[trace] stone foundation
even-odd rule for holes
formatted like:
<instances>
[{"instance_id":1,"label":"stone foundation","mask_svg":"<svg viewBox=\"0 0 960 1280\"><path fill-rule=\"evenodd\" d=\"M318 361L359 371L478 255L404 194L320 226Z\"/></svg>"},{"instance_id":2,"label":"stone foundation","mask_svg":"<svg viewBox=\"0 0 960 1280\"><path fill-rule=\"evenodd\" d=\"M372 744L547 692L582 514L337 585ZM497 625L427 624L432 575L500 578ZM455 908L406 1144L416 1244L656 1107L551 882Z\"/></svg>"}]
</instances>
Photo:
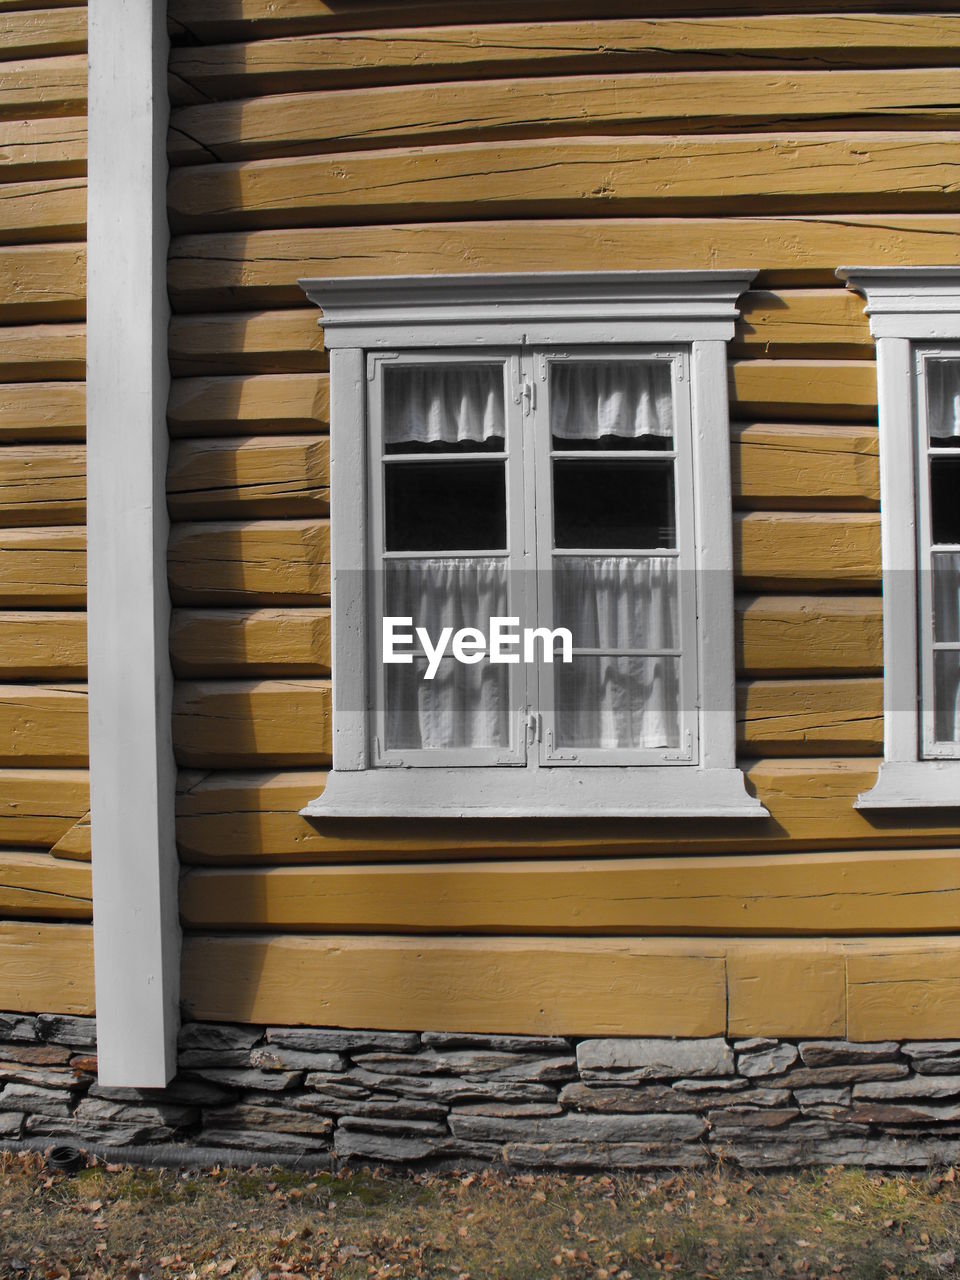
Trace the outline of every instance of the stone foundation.
<instances>
[{"instance_id":1,"label":"stone foundation","mask_svg":"<svg viewBox=\"0 0 960 1280\"><path fill-rule=\"evenodd\" d=\"M116 1158L150 1159L149 1147L166 1158L296 1162L315 1167L347 1160L374 1162L499 1162L518 1167L666 1168L704 1166L718 1159L750 1168L835 1164L906 1168L960 1162L960 1041L854 1043L837 1040L605 1039L408 1033L188 1023L180 1032L180 1074L165 1091L104 1089L96 1083L94 1019L0 1014L0 1144L63 1145L113 1149Z\"/></svg>"}]
</instances>

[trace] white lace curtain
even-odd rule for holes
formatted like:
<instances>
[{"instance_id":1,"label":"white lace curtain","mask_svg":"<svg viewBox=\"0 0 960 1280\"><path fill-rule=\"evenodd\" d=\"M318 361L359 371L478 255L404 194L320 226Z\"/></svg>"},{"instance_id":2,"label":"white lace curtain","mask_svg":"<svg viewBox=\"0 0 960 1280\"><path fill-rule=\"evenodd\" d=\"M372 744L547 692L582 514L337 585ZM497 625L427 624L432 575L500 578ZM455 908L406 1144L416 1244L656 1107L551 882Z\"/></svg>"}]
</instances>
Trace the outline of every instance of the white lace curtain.
<instances>
[{"instance_id":1,"label":"white lace curtain","mask_svg":"<svg viewBox=\"0 0 960 1280\"><path fill-rule=\"evenodd\" d=\"M388 446L403 443L454 445L467 442L477 444L505 435L504 404L504 380L502 366L466 363L399 367L387 371L385 386L385 441Z\"/></svg>"},{"instance_id":2,"label":"white lace curtain","mask_svg":"<svg viewBox=\"0 0 960 1280\"><path fill-rule=\"evenodd\" d=\"M949 440L955 445L960 445L960 360L950 360L934 359L926 362L929 430L933 442Z\"/></svg>"},{"instance_id":3,"label":"white lace curtain","mask_svg":"<svg viewBox=\"0 0 960 1280\"><path fill-rule=\"evenodd\" d=\"M936 653L934 664L934 715L936 739L941 742L960 741L960 655L957 651L941 650ZM935 639L945 642L960 641L960 553L936 553L934 557L933 593L934 597Z\"/></svg>"},{"instance_id":4,"label":"white lace curtain","mask_svg":"<svg viewBox=\"0 0 960 1280\"><path fill-rule=\"evenodd\" d=\"M673 436L673 411L670 368L663 362L602 361L598 362L557 362L551 366L550 401L550 422L552 435L559 440L596 440L609 436L633 439L644 436L669 437Z\"/></svg>"}]
</instances>

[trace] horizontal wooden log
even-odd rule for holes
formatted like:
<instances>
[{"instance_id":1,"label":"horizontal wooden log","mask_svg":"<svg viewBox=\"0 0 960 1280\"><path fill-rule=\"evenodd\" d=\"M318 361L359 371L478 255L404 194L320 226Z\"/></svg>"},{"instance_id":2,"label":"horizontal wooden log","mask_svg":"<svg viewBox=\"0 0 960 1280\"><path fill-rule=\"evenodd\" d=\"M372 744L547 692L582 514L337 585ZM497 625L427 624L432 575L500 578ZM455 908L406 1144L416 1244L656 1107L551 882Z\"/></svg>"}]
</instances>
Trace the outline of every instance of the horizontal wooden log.
<instances>
[{"instance_id":1,"label":"horizontal wooden log","mask_svg":"<svg viewBox=\"0 0 960 1280\"><path fill-rule=\"evenodd\" d=\"M167 195L171 227L180 232L381 221L397 218L541 217L737 213L858 212L942 212L960 209L951 162L960 134L907 132L842 135L812 133L715 135L601 139L585 138L449 145L178 168L171 172Z\"/></svg>"},{"instance_id":2,"label":"horizontal wooden log","mask_svg":"<svg viewBox=\"0 0 960 1280\"><path fill-rule=\"evenodd\" d=\"M752 755L779 755L795 757L805 755L878 755L883 747L883 713L882 680L871 678L846 679L760 680L739 683L737 690L737 729L739 750Z\"/></svg>"},{"instance_id":3,"label":"horizontal wooden log","mask_svg":"<svg viewBox=\"0 0 960 1280\"><path fill-rule=\"evenodd\" d=\"M54 56L10 62L4 66L2 82L0 86L0 119L21 118L25 116L77 116L85 114L87 97L87 64L85 54Z\"/></svg>"},{"instance_id":4,"label":"horizontal wooden log","mask_svg":"<svg viewBox=\"0 0 960 1280\"><path fill-rule=\"evenodd\" d=\"M88 703L86 687L77 685L54 686L5 684L0 686L0 767L39 767L68 768L86 765L88 760L87 731Z\"/></svg>"},{"instance_id":5,"label":"horizontal wooden log","mask_svg":"<svg viewBox=\"0 0 960 1280\"><path fill-rule=\"evenodd\" d=\"M85 449L80 446L56 445L0 446L0 527L72 524L82 523L85 517ZM0 387L0 403L4 398ZM0 425L0 439L4 431Z\"/></svg>"},{"instance_id":6,"label":"horizontal wooden log","mask_svg":"<svg viewBox=\"0 0 960 1280\"><path fill-rule=\"evenodd\" d=\"M316 605L329 603L329 524L325 521L287 520L243 523L223 522L177 525L171 532L168 550L168 576L174 604L221 605Z\"/></svg>"},{"instance_id":7,"label":"horizontal wooden log","mask_svg":"<svg viewBox=\"0 0 960 1280\"><path fill-rule=\"evenodd\" d=\"M0 160L6 182L14 182L83 177L86 173L87 131L85 118L50 117L37 119L13 120L0 120Z\"/></svg>"},{"instance_id":8,"label":"horizontal wooden log","mask_svg":"<svg viewBox=\"0 0 960 1280\"><path fill-rule=\"evenodd\" d=\"M31 610L20 612L0 612L0 679L5 681L55 679L64 680L80 680L86 676L86 614L76 611Z\"/></svg>"},{"instance_id":9,"label":"horizontal wooden log","mask_svg":"<svg viewBox=\"0 0 960 1280\"><path fill-rule=\"evenodd\" d=\"M0 1005L5 1010L24 1013L45 1012L86 1016L95 1013L93 961L93 931L91 925L80 923L39 923L13 921L0 924Z\"/></svg>"},{"instance_id":10,"label":"horizontal wooden log","mask_svg":"<svg viewBox=\"0 0 960 1280\"><path fill-rule=\"evenodd\" d=\"M54 608L81 606L85 603L85 530L76 526L65 526L58 528L0 529L0 608L39 607L48 605Z\"/></svg>"},{"instance_id":11,"label":"horizontal wooden log","mask_svg":"<svg viewBox=\"0 0 960 1280\"><path fill-rule=\"evenodd\" d=\"M835 419L874 423L877 417L877 388L875 363L865 360L834 360L826 361L749 359L732 361L729 368L730 413L736 419L767 418L787 418L810 421Z\"/></svg>"},{"instance_id":12,"label":"horizontal wooden log","mask_svg":"<svg viewBox=\"0 0 960 1280\"><path fill-rule=\"evenodd\" d=\"M875 588L881 576L879 514L858 513L734 512L734 563L739 587L743 590L785 589L801 590Z\"/></svg>"},{"instance_id":13,"label":"horizontal wooden log","mask_svg":"<svg viewBox=\"0 0 960 1280\"><path fill-rule=\"evenodd\" d=\"M891 940L885 944L850 944L846 956L846 975L848 1012L847 1033L854 1040L874 1040L891 1037L941 1038L945 1027L956 1026L960 1017L960 948L954 939Z\"/></svg>"},{"instance_id":14,"label":"horizontal wooden log","mask_svg":"<svg viewBox=\"0 0 960 1280\"><path fill-rule=\"evenodd\" d=\"M52 857L73 861L90 862L92 857L91 818L89 810L59 838L49 851Z\"/></svg>"},{"instance_id":15,"label":"horizontal wooden log","mask_svg":"<svg viewBox=\"0 0 960 1280\"><path fill-rule=\"evenodd\" d=\"M823 130L843 124L852 129L956 127L960 115L953 69L885 69L878 71L702 71L698 74L655 72L598 76L534 77L303 92L302 78L229 76L212 93L242 101L203 103L173 111L167 151L173 165L202 164L313 154L323 151L503 138L551 138L585 134L601 135L800 128Z\"/></svg>"},{"instance_id":16,"label":"horizontal wooden log","mask_svg":"<svg viewBox=\"0 0 960 1280\"><path fill-rule=\"evenodd\" d=\"M186 677L318 676L329 675L331 650L330 615L328 609L289 609L225 610L181 609L173 612L170 648L175 674Z\"/></svg>"},{"instance_id":17,"label":"horizontal wooden log","mask_svg":"<svg viewBox=\"0 0 960 1280\"><path fill-rule=\"evenodd\" d=\"M85 375L85 325L81 323L68 324L20 325L0 328L0 378L4 383L13 382L83 379Z\"/></svg>"},{"instance_id":18,"label":"horizontal wooden log","mask_svg":"<svg viewBox=\"0 0 960 1280\"><path fill-rule=\"evenodd\" d=\"M10 183L0 188L0 244L16 244L79 239L85 236L87 186L85 177L72 178L54 178L38 182Z\"/></svg>"},{"instance_id":19,"label":"horizontal wooden log","mask_svg":"<svg viewBox=\"0 0 960 1280\"><path fill-rule=\"evenodd\" d=\"M0 384L0 442L7 443L34 441L82 441L85 434L85 386L83 382L35 382Z\"/></svg>"},{"instance_id":20,"label":"horizontal wooden log","mask_svg":"<svg viewBox=\"0 0 960 1280\"><path fill-rule=\"evenodd\" d=\"M724 935L832 935L955 932L960 908L960 860L955 849L668 858L513 861L473 863L212 869L188 871L180 883L180 916L187 930L226 930L334 932L595 935L715 934Z\"/></svg>"},{"instance_id":21,"label":"horizontal wooden log","mask_svg":"<svg viewBox=\"0 0 960 1280\"><path fill-rule=\"evenodd\" d=\"M327 515L329 508L329 451L327 438L314 436L292 437L245 437L238 439L209 439L174 442L170 451L167 478L167 498L171 517L179 520L245 516L258 517Z\"/></svg>"},{"instance_id":22,"label":"horizontal wooden log","mask_svg":"<svg viewBox=\"0 0 960 1280\"><path fill-rule=\"evenodd\" d=\"M85 769L42 769L18 768L0 770L0 847L51 849L89 809L89 775Z\"/></svg>"},{"instance_id":23,"label":"horizontal wooden log","mask_svg":"<svg viewBox=\"0 0 960 1280\"><path fill-rule=\"evenodd\" d=\"M304 277L409 274L569 270L572 261L582 270L617 270L626 262L638 269L683 269L742 268L744 263L762 265L754 288L806 285L836 285L835 271L838 264L880 261L890 265L960 265L960 216L942 213L935 215L902 214L837 216L611 219L576 218L428 223L185 236L172 240L168 262L168 282L175 310L190 311L302 305L303 295L295 280ZM0 305L3 300L3 257L0 253Z\"/></svg>"},{"instance_id":24,"label":"horizontal wooden log","mask_svg":"<svg viewBox=\"0 0 960 1280\"><path fill-rule=\"evenodd\" d=\"M852 510L874 510L879 502L878 432L860 426L735 425L731 455L734 502L742 508L790 509L829 508Z\"/></svg>"},{"instance_id":25,"label":"horizontal wooden log","mask_svg":"<svg viewBox=\"0 0 960 1280\"><path fill-rule=\"evenodd\" d=\"M177 799L177 839L184 864L237 865L247 863L360 862L426 859L462 861L480 858L690 854L928 847L960 845L960 816L949 811L920 811L872 817L854 807L857 796L873 787L877 777L878 760L855 758L772 759L745 764L749 784L770 812L770 818L745 822L604 822L602 829L589 822L410 823L401 827L394 823L314 824L299 816L299 809L323 792L324 774L311 771L224 773L182 772Z\"/></svg>"},{"instance_id":26,"label":"horizontal wooden log","mask_svg":"<svg viewBox=\"0 0 960 1280\"><path fill-rule=\"evenodd\" d=\"M780 677L812 674L875 675L882 671L882 611L880 597L872 596L765 596L737 597L736 619L737 673Z\"/></svg>"},{"instance_id":27,"label":"horizontal wooden log","mask_svg":"<svg viewBox=\"0 0 960 1280\"><path fill-rule=\"evenodd\" d=\"M816 352L823 355L873 359L874 343L863 307L863 300L849 290L833 288L771 291L755 290L742 295L738 305L740 314L731 350L734 355L795 355Z\"/></svg>"},{"instance_id":28,"label":"horizontal wooden log","mask_svg":"<svg viewBox=\"0 0 960 1280\"><path fill-rule=\"evenodd\" d=\"M168 337L168 350L173 377L210 374L271 374L323 371L328 365L317 309L305 308L238 314L218 314L190 317L177 315L171 319Z\"/></svg>"},{"instance_id":29,"label":"horizontal wooden log","mask_svg":"<svg viewBox=\"0 0 960 1280\"><path fill-rule=\"evenodd\" d=\"M268 376L212 378L180 378L172 383L168 404L168 423L172 436L226 434L316 432L329 423L329 376L325 374L283 374Z\"/></svg>"},{"instance_id":30,"label":"horizontal wooden log","mask_svg":"<svg viewBox=\"0 0 960 1280\"><path fill-rule=\"evenodd\" d=\"M325 937L235 938L198 935L183 938L182 997L187 1016L197 1019L389 1028L438 1027L450 1030L583 1034L716 1035L725 1030L726 996L722 945L685 940L428 939Z\"/></svg>"},{"instance_id":31,"label":"horizontal wooden log","mask_svg":"<svg viewBox=\"0 0 960 1280\"><path fill-rule=\"evenodd\" d=\"M28 12L4 12L0 22L0 60L5 61L12 59L44 57L85 52L87 40L87 18L85 6L35 9ZM32 0L33 5L39 0Z\"/></svg>"},{"instance_id":32,"label":"horizontal wooden log","mask_svg":"<svg viewBox=\"0 0 960 1280\"><path fill-rule=\"evenodd\" d=\"M173 714L174 751L180 766L242 768L263 763L273 765L324 765L330 762L332 746L332 701L329 681L291 680L180 682L175 687Z\"/></svg>"},{"instance_id":33,"label":"horizontal wooden log","mask_svg":"<svg viewBox=\"0 0 960 1280\"><path fill-rule=\"evenodd\" d=\"M0 851L0 916L6 919L61 920L92 920L92 893L90 868L82 863L58 860L47 854L34 852Z\"/></svg>"},{"instance_id":34,"label":"horizontal wooden log","mask_svg":"<svg viewBox=\"0 0 960 1280\"><path fill-rule=\"evenodd\" d=\"M63 244L13 246L0 248L0 324L31 324L36 321L70 321L83 320L85 312L86 280L86 258L84 244Z\"/></svg>"}]
</instances>

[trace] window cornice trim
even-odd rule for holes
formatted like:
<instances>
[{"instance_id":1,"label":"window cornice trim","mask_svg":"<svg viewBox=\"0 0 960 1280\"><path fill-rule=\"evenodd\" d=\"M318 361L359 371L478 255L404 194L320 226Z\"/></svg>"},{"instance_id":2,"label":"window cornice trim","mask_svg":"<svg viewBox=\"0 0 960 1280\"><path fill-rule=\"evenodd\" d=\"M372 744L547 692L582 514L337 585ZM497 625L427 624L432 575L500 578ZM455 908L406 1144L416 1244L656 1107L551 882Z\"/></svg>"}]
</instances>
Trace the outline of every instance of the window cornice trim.
<instances>
[{"instance_id":1,"label":"window cornice trim","mask_svg":"<svg viewBox=\"0 0 960 1280\"><path fill-rule=\"evenodd\" d=\"M840 267L835 274L852 290L862 295L866 301L865 312L869 319L871 334L876 338L903 338L913 340L934 340L960 337L960 267L919 267L886 268Z\"/></svg>"}]
</instances>

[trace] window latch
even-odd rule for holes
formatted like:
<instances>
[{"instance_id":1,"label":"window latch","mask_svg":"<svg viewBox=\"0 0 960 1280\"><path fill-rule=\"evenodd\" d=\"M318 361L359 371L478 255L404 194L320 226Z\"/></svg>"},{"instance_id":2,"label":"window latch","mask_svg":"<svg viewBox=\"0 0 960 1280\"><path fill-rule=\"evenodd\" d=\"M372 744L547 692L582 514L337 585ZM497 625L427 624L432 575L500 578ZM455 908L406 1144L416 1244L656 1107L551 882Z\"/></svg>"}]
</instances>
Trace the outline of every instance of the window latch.
<instances>
[{"instance_id":1,"label":"window latch","mask_svg":"<svg viewBox=\"0 0 960 1280\"><path fill-rule=\"evenodd\" d=\"M529 416L535 407L536 403L536 389L534 383L523 376L519 394L519 399L522 404L524 416Z\"/></svg>"},{"instance_id":2,"label":"window latch","mask_svg":"<svg viewBox=\"0 0 960 1280\"><path fill-rule=\"evenodd\" d=\"M540 740L542 727L542 718L539 713L527 711L525 715L524 730L526 747L530 747Z\"/></svg>"}]
</instances>

